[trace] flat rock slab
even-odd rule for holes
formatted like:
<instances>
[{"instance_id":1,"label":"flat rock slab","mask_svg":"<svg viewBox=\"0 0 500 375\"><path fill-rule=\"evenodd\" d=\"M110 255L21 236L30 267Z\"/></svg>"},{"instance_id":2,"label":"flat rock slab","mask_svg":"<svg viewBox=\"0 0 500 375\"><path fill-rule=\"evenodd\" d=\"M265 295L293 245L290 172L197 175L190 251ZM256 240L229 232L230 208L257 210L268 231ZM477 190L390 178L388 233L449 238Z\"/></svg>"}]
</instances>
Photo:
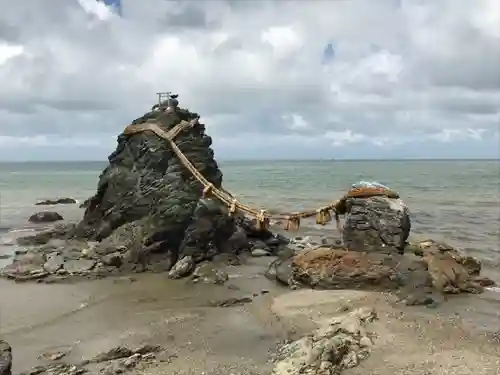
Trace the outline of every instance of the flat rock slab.
<instances>
[{"instance_id":1,"label":"flat rock slab","mask_svg":"<svg viewBox=\"0 0 500 375\"><path fill-rule=\"evenodd\" d=\"M67 260L64 264L64 268L68 273L73 274L84 273L90 270L95 266L96 262L95 260L89 259L76 259L72 260Z\"/></svg>"},{"instance_id":2,"label":"flat rock slab","mask_svg":"<svg viewBox=\"0 0 500 375\"><path fill-rule=\"evenodd\" d=\"M63 256L59 255L54 255L47 257L47 260L43 266L46 271L50 273L54 273L61 269L64 263L64 259Z\"/></svg>"}]
</instances>

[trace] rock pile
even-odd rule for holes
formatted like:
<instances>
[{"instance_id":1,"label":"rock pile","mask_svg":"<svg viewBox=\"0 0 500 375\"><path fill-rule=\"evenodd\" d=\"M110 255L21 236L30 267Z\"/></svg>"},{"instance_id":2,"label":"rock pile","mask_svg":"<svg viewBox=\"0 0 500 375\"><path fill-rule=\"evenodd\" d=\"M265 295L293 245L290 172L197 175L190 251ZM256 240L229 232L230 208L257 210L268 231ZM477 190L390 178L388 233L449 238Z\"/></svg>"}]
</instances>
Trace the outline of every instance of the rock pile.
<instances>
[{"instance_id":1,"label":"rock pile","mask_svg":"<svg viewBox=\"0 0 500 375\"><path fill-rule=\"evenodd\" d=\"M470 293L482 293L483 287L494 284L491 280L479 276L481 268L480 262L473 258L465 255L451 246L430 240L409 244L404 255L398 253L386 254L382 251L350 251L340 246L320 246L299 252L286 259L278 259L272 263L266 275L293 288L304 287L323 289L346 289L392 291L397 293L409 304L421 304L432 305L441 301L444 294L465 292Z\"/></svg>"},{"instance_id":2,"label":"rock pile","mask_svg":"<svg viewBox=\"0 0 500 375\"><path fill-rule=\"evenodd\" d=\"M69 375L92 374L106 374L110 375L119 374L124 374L137 371L150 366L159 358L164 360L169 356L161 347L152 345L144 345L138 348L133 349L123 346L116 347L101 353L93 359L83 361L79 363L67 363L61 360L67 354L63 352L51 353L42 356L46 363L35 367L29 371L20 375Z\"/></svg>"},{"instance_id":3,"label":"rock pile","mask_svg":"<svg viewBox=\"0 0 500 375\"><path fill-rule=\"evenodd\" d=\"M322 327L313 333L298 340L285 345L279 349L272 375L289 375L310 374L321 375L340 374L343 370L357 366L359 362L367 358L370 354L370 348L373 344L372 340L366 330L366 326L377 318L375 311L371 309L358 309L346 314L335 318L329 321Z\"/></svg>"}]
</instances>

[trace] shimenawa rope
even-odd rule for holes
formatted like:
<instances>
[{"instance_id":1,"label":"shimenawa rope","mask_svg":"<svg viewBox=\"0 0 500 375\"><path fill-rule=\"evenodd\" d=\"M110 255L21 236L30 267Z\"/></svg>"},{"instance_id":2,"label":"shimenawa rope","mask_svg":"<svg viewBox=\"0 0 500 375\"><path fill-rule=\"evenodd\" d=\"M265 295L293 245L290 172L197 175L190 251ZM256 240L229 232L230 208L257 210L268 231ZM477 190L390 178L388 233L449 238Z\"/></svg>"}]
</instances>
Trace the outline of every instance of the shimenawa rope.
<instances>
[{"instance_id":1,"label":"shimenawa rope","mask_svg":"<svg viewBox=\"0 0 500 375\"><path fill-rule=\"evenodd\" d=\"M203 176L182 152L174 141L175 137L184 130L192 127L197 124L198 119L195 119L190 122L182 121L173 128L168 131L164 131L154 122L127 126L122 134L129 136L146 131L150 131L154 133L159 137L168 141L173 151L182 163L203 186L203 196L213 195L229 207L229 213L233 214L239 211L257 219L257 228L262 230L268 228L271 219L280 220L286 220L285 230L299 230L301 219L316 216L316 224L324 225L332 220L331 212L339 201L339 200L318 209L286 214L271 214L263 209L256 209L242 203L226 192L217 188Z\"/></svg>"}]
</instances>

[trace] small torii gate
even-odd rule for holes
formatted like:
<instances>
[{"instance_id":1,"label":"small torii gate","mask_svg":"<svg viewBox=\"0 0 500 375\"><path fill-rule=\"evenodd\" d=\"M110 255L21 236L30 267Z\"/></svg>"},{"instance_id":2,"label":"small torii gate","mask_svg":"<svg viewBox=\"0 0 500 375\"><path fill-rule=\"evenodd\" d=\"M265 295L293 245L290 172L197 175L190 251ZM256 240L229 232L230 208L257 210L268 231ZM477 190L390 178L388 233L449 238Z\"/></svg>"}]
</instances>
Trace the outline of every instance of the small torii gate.
<instances>
[{"instance_id":1,"label":"small torii gate","mask_svg":"<svg viewBox=\"0 0 500 375\"><path fill-rule=\"evenodd\" d=\"M158 97L158 104L161 106L163 102L167 101L168 106L170 106L172 104L172 100L177 98L178 96L178 94L172 94L172 92L159 92L157 93Z\"/></svg>"}]
</instances>

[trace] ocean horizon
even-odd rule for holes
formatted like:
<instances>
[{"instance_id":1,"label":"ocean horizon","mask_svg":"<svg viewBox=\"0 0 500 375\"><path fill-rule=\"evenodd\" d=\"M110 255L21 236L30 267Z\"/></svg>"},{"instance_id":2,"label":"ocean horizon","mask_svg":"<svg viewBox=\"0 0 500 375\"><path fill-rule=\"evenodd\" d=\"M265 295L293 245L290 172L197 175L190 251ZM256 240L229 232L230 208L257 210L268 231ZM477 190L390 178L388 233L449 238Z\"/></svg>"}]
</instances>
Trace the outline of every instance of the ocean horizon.
<instances>
[{"instance_id":1,"label":"ocean horizon","mask_svg":"<svg viewBox=\"0 0 500 375\"><path fill-rule=\"evenodd\" d=\"M338 198L354 183L361 180L374 180L389 186L399 192L410 208L412 216L412 236L436 238L463 248L491 265L500 265L500 177L499 160L491 159L373 160L218 160L223 175L224 187L242 201L253 206L274 211L290 212L321 207ZM99 176L108 161L83 161L48 161L0 162L0 227L3 231L18 230L34 227L26 220L35 212L46 208L33 205L39 200L61 197L72 197L81 202L95 193ZM76 205L60 205L49 208L59 212L67 221L78 221L84 212ZM312 220L303 223L306 232L315 233L334 231L334 225L318 226Z\"/></svg>"},{"instance_id":2,"label":"ocean horizon","mask_svg":"<svg viewBox=\"0 0 500 375\"><path fill-rule=\"evenodd\" d=\"M484 263L493 267L500 265L500 159L456 159L326 160L263 160L217 160L223 175L224 187L244 203L273 211L290 212L318 208L340 197L354 183L361 180L374 180L389 186L399 192L410 208L412 219L412 229L410 238L419 239L432 238L450 243L481 259ZM95 193L99 176L108 161L66 161L46 161L0 162L0 231L5 239L13 231L35 230L40 227L29 223L27 219L37 211L48 209L58 211L66 221L74 222L81 219L84 210L75 205L61 205L47 208L33 205L39 200L70 196L81 202ZM318 226L311 220L302 224L304 233L314 235L335 232L334 225ZM12 246L2 251L13 251Z\"/></svg>"},{"instance_id":3,"label":"ocean horizon","mask_svg":"<svg viewBox=\"0 0 500 375\"><path fill-rule=\"evenodd\" d=\"M427 161L431 162L454 161L496 161L500 162L500 156L497 158L429 158L351 158L304 158L300 159L284 158L219 158L215 157L217 161L228 162L255 162L259 161L284 162L312 162L316 161L320 162L329 161L356 162L362 161L365 162L372 162L383 161L398 162ZM107 163L107 160L81 159L75 159L53 160L51 159L43 160L37 159L39 160L0 160L0 164L11 164L34 163Z\"/></svg>"}]
</instances>

